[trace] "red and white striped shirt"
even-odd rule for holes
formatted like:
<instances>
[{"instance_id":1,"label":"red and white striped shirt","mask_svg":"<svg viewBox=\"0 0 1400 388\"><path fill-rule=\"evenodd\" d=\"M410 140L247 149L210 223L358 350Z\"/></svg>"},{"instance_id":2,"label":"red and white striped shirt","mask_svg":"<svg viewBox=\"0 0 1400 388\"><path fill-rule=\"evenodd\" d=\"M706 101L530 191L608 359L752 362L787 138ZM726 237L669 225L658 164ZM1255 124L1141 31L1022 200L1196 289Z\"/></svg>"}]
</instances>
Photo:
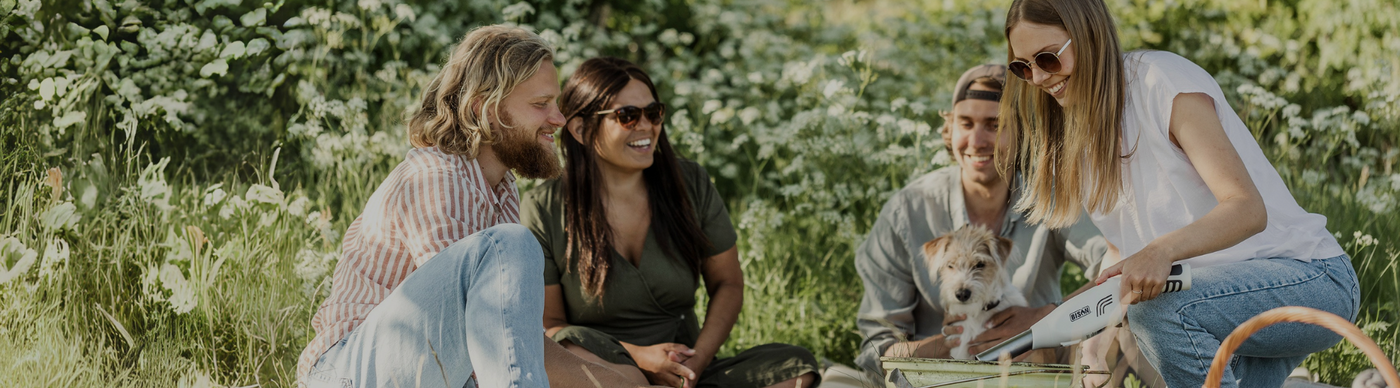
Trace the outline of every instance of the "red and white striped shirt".
<instances>
[{"instance_id":1,"label":"red and white striped shirt","mask_svg":"<svg viewBox=\"0 0 1400 388\"><path fill-rule=\"evenodd\" d=\"M492 188L486 180L477 161L445 153L433 146L409 151L404 161L396 167L370 198L363 212L347 229L342 247L342 254L333 274L331 292L311 321L316 335L301 354L297 369L297 380L303 379L323 353L347 335L414 270L448 246L476 232L498 224L519 222L519 195L513 174L508 172L504 181Z\"/></svg>"}]
</instances>

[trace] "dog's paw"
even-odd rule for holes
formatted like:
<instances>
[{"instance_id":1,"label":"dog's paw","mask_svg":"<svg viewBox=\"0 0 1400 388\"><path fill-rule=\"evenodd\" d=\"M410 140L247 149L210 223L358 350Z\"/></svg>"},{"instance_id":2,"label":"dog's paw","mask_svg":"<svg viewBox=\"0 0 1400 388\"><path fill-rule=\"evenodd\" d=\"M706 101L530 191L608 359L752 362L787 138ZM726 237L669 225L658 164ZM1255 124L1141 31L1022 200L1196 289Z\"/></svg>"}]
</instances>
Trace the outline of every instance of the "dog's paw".
<instances>
[{"instance_id":1,"label":"dog's paw","mask_svg":"<svg viewBox=\"0 0 1400 388\"><path fill-rule=\"evenodd\" d=\"M953 359L964 360L971 360L973 357L969 352L966 346L960 346L950 350L950 355Z\"/></svg>"}]
</instances>

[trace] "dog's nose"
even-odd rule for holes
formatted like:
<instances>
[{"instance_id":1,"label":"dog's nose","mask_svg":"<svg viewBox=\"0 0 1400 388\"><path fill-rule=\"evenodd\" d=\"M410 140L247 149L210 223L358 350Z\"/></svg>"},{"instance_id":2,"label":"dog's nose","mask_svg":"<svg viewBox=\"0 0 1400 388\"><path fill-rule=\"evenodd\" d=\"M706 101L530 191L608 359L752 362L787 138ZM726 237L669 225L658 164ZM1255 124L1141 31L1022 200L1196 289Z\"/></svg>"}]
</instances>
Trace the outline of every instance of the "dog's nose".
<instances>
[{"instance_id":1,"label":"dog's nose","mask_svg":"<svg viewBox=\"0 0 1400 388\"><path fill-rule=\"evenodd\" d=\"M969 299L971 294L970 290L966 289L959 289L955 295L960 302L965 302Z\"/></svg>"}]
</instances>

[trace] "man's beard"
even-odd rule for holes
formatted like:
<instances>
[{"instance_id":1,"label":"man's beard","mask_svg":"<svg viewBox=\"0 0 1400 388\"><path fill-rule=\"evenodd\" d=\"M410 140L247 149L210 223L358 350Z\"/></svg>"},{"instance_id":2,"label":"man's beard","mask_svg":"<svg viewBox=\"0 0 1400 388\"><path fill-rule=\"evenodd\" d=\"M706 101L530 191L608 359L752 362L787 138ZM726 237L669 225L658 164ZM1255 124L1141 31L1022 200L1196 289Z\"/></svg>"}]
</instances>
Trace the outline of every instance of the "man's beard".
<instances>
[{"instance_id":1,"label":"man's beard","mask_svg":"<svg viewBox=\"0 0 1400 388\"><path fill-rule=\"evenodd\" d=\"M556 177L563 171L555 152L552 148L539 143L536 138L540 129L506 128L502 126L496 128L501 140L493 144L492 148L500 162L508 168L513 170L521 177L533 179L551 179ZM506 113L503 122L509 123L515 121Z\"/></svg>"}]
</instances>

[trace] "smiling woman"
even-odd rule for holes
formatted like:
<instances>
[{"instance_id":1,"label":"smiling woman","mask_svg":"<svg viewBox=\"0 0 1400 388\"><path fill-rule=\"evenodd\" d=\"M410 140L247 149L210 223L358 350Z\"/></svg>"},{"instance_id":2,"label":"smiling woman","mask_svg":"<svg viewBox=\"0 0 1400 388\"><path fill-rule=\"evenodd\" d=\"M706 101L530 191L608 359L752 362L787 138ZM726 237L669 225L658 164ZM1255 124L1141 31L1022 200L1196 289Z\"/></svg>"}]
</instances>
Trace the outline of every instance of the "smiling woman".
<instances>
[{"instance_id":1,"label":"smiling woman","mask_svg":"<svg viewBox=\"0 0 1400 388\"><path fill-rule=\"evenodd\" d=\"M737 237L725 205L703 167L677 157L665 133L665 105L659 102L651 78L632 63L617 58L595 58L584 62L565 85L560 103L568 123L560 136L567 165L563 178L546 182L522 197L522 223L534 232L545 252L545 298L544 321L547 334L577 355L631 374L636 382L679 387L810 387L818 379L816 358L806 349L781 343L756 346L724 360L715 357L734 325L743 304L744 281L735 244ZM703 327L694 311L700 279L710 297Z\"/></svg>"},{"instance_id":2,"label":"smiling woman","mask_svg":"<svg viewBox=\"0 0 1400 388\"><path fill-rule=\"evenodd\" d=\"M1077 221L1082 207L1125 260L1102 271L1096 282L1120 275L1132 333L1170 387L1201 386L1208 363L1226 334L1254 315L1284 305L1314 307L1354 321L1360 298L1357 277L1347 256L1326 226L1327 218L1301 209L1241 118L1233 113L1219 85L1205 70L1181 56L1163 51L1119 53L1116 27L1101 0L1015 0L1007 14L1005 30L1011 59L1020 63L1019 79L1009 83L1010 98L1002 104L1003 131L1017 135L1027 188L1017 207L1030 210L1030 220L1054 226ZM1275 326L1254 337L1225 372L1224 386L1280 386L1289 372L1311 353L1333 346L1341 337L1315 326ZM1176 260L1192 263L1195 287L1185 292L1161 294L1170 267Z\"/></svg>"}]
</instances>

